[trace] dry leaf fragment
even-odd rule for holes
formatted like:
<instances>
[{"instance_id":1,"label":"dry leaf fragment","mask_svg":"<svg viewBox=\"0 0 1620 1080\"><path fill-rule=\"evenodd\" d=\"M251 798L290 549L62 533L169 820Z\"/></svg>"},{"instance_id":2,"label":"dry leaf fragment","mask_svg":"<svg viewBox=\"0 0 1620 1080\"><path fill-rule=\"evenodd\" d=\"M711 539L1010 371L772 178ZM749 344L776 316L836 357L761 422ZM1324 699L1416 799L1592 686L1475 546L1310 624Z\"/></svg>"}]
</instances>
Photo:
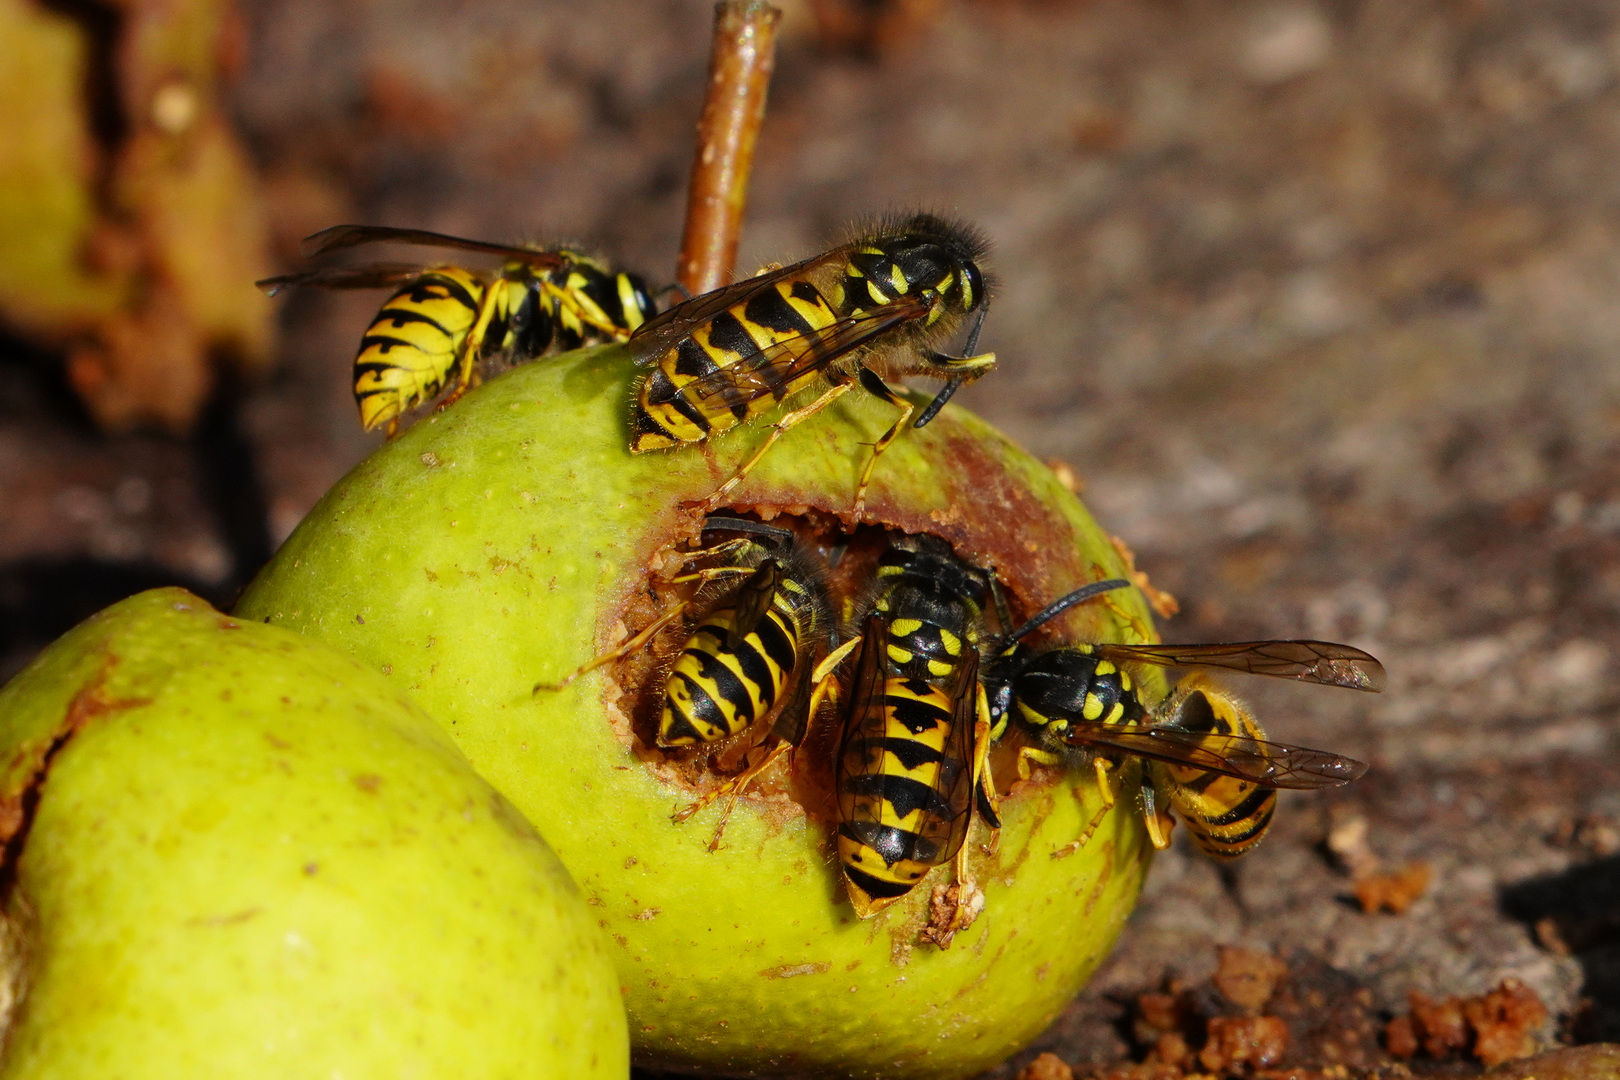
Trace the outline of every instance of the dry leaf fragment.
<instances>
[{"instance_id":1,"label":"dry leaf fragment","mask_svg":"<svg viewBox=\"0 0 1620 1080\"><path fill-rule=\"evenodd\" d=\"M1137 569L1134 552L1124 540L1117 536L1109 535L1110 542L1126 565L1126 577L1137 586L1148 600L1151 607L1161 618L1170 618L1180 611L1180 604L1173 595L1153 587L1146 573Z\"/></svg>"},{"instance_id":2,"label":"dry leaf fragment","mask_svg":"<svg viewBox=\"0 0 1620 1080\"><path fill-rule=\"evenodd\" d=\"M1222 945L1218 950L1218 967L1212 978L1217 989L1229 1002L1252 1015L1257 1015L1271 997L1277 983L1287 972L1287 965L1268 952Z\"/></svg>"},{"instance_id":3,"label":"dry leaf fragment","mask_svg":"<svg viewBox=\"0 0 1620 1080\"><path fill-rule=\"evenodd\" d=\"M1393 872L1368 874L1355 883L1354 892L1365 914L1383 910L1393 914L1402 914L1426 893L1432 881L1433 871L1427 863L1415 862Z\"/></svg>"}]
</instances>

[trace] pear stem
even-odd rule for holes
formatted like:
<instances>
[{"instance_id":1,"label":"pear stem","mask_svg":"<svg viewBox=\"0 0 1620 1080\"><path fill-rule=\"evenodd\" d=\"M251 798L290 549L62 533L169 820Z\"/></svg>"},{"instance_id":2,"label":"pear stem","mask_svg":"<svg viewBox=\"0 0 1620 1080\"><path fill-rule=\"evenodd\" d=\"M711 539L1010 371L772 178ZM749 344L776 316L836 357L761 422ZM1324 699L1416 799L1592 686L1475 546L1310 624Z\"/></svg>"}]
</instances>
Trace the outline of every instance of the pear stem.
<instances>
[{"instance_id":1,"label":"pear stem","mask_svg":"<svg viewBox=\"0 0 1620 1080\"><path fill-rule=\"evenodd\" d=\"M677 270L677 281L691 296L714 290L731 280L755 144L764 116L769 82L774 69L776 28L781 12L763 0L721 0L716 6L708 83L691 175L685 228Z\"/></svg>"}]
</instances>

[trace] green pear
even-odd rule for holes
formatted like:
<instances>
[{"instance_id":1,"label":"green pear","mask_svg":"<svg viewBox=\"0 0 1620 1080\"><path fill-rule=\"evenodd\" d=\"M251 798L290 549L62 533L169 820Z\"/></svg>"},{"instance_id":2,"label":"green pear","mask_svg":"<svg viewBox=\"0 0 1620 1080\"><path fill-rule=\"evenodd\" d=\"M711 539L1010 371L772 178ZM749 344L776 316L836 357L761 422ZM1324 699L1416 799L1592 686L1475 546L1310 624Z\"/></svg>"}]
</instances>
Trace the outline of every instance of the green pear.
<instances>
[{"instance_id":1,"label":"green pear","mask_svg":"<svg viewBox=\"0 0 1620 1080\"><path fill-rule=\"evenodd\" d=\"M629 1070L625 1014L605 942L566 872L531 825L477 774L436 724L386 679L302 635L227 618L184 590L163 588L128 599L71 630L0 692L0 829L5 845L5 1035L0 1078L278 1078L397 1078L624 1077Z\"/></svg>"},{"instance_id":2,"label":"green pear","mask_svg":"<svg viewBox=\"0 0 1620 1080\"><path fill-rule=\"evenodd\" d=\"M806 807L764 784L741 800L718 850L709 851L717 807L675 825L670 811L694 801L687 774L635 737L625 709L647 686L617 683L626 665L607 665L558 692L535 692L536 683L557 680L645 624L648 566L702 525L695 509L765 437L758 426L666 452L629 454L629 404L635 370L622 347L601 347L526 365L491 381L377 451L329 491L241 598L237 614L311 634L385 673L443 724L477 768L543 831L612 935L638 1064L722 1073L952 1078L975 1074L1025 1045L1054 1020L1111 948L1136 898L1150 848L1137 812L1122 802L1077 854L1057 859L1102 806L1093 780L1052 771L1016 786L1001 805L1005 826L993 851L981 825L969 836L973 870L986 896L983 914L945 950L919 941L934 883L950 882L950 867L938 868L902 901L864 921L851 909L831 843L830 794ZM1027 615L1071 587L1127 571L1110 540L1054 474L969 413L948 407L929 427L903 432L877 465L864 523L944 537L965 557L996 570L1018 612ZM789 432L735 491L728 507L769 517L783 512L838 533L849 521L861 466L895 410L856 392ZM1142 596L1129 589L1065 615L1063 634L1103 641L1152 631ZM830 773L828 744L811 740L794 755L794 776Z\"/></svg>"}]
</instances>

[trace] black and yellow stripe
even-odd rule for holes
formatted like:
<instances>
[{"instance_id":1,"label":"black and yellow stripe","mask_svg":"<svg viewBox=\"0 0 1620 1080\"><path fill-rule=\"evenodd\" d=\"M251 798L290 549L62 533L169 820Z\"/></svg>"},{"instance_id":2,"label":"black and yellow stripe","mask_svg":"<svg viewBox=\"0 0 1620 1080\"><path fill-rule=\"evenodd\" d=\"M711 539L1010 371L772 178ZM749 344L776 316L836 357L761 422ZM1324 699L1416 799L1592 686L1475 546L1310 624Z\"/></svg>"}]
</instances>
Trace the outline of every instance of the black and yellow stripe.
<instances>
[{"instance_id":1,"label":"black and yellow stripe","mask_svg":"<svg viewBox=\"0 0 1620 1080\"><path fill-rule=\"evenodd\" d=\"M386 424L392 435L402 414L431 400L453 382L452 400L475 381L477 362L503 353L518 363L543 355L553 345L569 350L590 343L625 340L653 314L653 301L638 275L614 271L584 253L568 248L513 247L419 230L384 226L338 225L305 238L306 254L315 255L372 243L398 243L502 255L508 259L497 271L474 271L453 265L421 267L407 264L331 267L265 279L256 283L272 295L291 284L343 289L399 285L365 333L354 366L354 392L366 430Z\"/></svg>"},{"instance_id":2,"label":"black and yellow stripe","mask_svg":"<svg viewBox=\"0 0 1620 1080\"><path fill-rule=\"evenodd\" d=\"M960 733L951 696L922 679L886 678L877 715L883 732L868 745L878 751L850 767L840 790L855 809L840 825L837 846L857 913L864 918L907 894L923 876L955 854L936 837L938 823L966 814L966 806L952 804L949 794L958 784L958 774L970 764L954 745Z\"/></svg>"},{"instance_id":3,"label":"black and yellow stripe","mask_svg":"<svg viewBox=\"0 0 1620 1080\"><path fill-rule=\"evenodd\" d=\"M903 427L915 408L883 376L930 375L948 382L915 426L926 424L957 386L992 369L995 354L952 356L934 351L930 344L947 338L976 310L981 321L989 295L979 264L985 244L970 230L925 214L893 221L874 234L790 266L778 268L691 299L648 321L629 340L634 362L650 369L638 385L631 420L631 451L641 452L699 442L762 415L797 393L819 384L824 390L814 401L783 416L767 441L709 501L710 508L744 476L782 433L856 385L900 410L899 420L875 443L856 498L859 507L875 459ZM969 355L977 342L978 322L966 341Z\"/></svg>"},{"instance_id":4,"label":"black and yellow stripe","mask_svg":"<svg viewBox=\"0 0 1620 1080\"><path fill-rule=\"evenodd\" d=\"M438 396L457 365L464 342L477 320L489 286L469 272L455 267L445 267L423 272L390 297L363 336L354 364L354 393L364 429L371 430ZM515 298L521 303L522 286L506 281L496 283L496 317L503 325L509 321Z\"/></svg>"},{"instance_id":5,"label":"black and yellow stripe","mask_svg":"<svg viewBox=\"0 0 1620 1080\"><path fill-rule=\"evenodd\" d=\"M1126 778L1140 787L1140 804L1155 846L1168 846L1173 807L1203 852L1220 859L1241 856L1259 843L1272 821L1278 788L1310 789L1344 784L1364 771L1364 764L1330 753L1271 742L1245 707L1201 673L1184 677L1169 696L1150 711L1124 663L1229 670L1370 691L1383 687L1383 669L1375 658L1353 647L1309 639L1180 645L1111 643L1080 643L1039 651L1024 643L1024 637L1076 603L1129 584L1121 578L1078 588L1003 638L984 675L994 738L1001 738L1014 716L1048 748L1024 746L1020 751L1021 774L1030 759L1054 764L1069 750L1089 758L1103 787L1104 810L1114 805L1114 786ZM1101 810L1076 844L1083 844L1101 820Z\"/></svg>"},{"instance_id":6,"label":"black and yellow stripe","mask_svg":"<svg viewBox=\"0 0 1620 1080\"><path fill-rule=\"evenodd\" d=\"M825 299L808 280L777 282L745 301L716 314L662 357L639 388L633 451L641 451L699 441L754 417L817 380L820 367L807 363L792 377L785 365L766 365L735 372L730 378L719 375L780 342L803 338L809 351L814 334L831 326L837 318ZM764 394L748 394L745 390L760 388ZM744 385L753 379L755 388Z\"/></svg>"},{"instance_id":7,"label":"black and yellow stripe","mask_svg":"<svg viewBox=\"0 0 1620 1080\"><path fill-rule=\"evenodd\" d=\"M858 916L866 918L906 895L932 868L951 859L962 847L970 823L977 761L974 728L980 700L977 677L979 624L989 585L986 574L957 559L943 542L927 536L900 538L880 561L875 594L865 621L854 691L839 752L837 775L839 818L837 848L852 903Z\"/></svg>"},{"instance_id":8,"label":"black and yellow stripe","mask_svg":"<svg viewBox=\"0 0 1620 1080\"><path fill-rule=\"evenodd\" d=\"M737 736L759 721L770 718L805 674L818 621L819 604L804 583L794 580L777 556L767 554L729 600L710 611L689 638L668 675L657 740L665 748L715 743ZM760 545L753 545L740 557L744 562L761 553Z\"/></svg>"},{"instance_id":9,"label":"black and yellow stripe","mask_svg":"<svg viewBox=\"0 0 1620 1080\"><path fill-rule=\"evenodd\" d=\"M1154 778L1164 788L1198 847L1212 857L1226 859L1241 856L1260 843L1271 823L1277 800L1276 790L1239 777L1185 764L1154 762ZM1166 719L1167 726L1216 737L1202 742L1205 749L1219 755L1222 744L1235 736L1264 742L1266 734L1239 702L1212 685L1178 689Z\"/></svg>"},{"instance_id":10,"label":"black and yellow stripe","mask_svg":"<svg viewBox=\"0 0 1620 1080\"><path fill-rule=\"evenodd\" d=\"M544 270L523 262L508 263L490 283L457 266L426 270L389 298L364 336L354 366L354 392L366 430L392 422L411 409L436 397L454 377L457 367L503 353L518 363L541 355L554 345L565 351L591 343L624 340L651 314L651 301L639 279L629 273L614 273L579 252L558 248L562 266Z\"/></svg>"}]
</instances>

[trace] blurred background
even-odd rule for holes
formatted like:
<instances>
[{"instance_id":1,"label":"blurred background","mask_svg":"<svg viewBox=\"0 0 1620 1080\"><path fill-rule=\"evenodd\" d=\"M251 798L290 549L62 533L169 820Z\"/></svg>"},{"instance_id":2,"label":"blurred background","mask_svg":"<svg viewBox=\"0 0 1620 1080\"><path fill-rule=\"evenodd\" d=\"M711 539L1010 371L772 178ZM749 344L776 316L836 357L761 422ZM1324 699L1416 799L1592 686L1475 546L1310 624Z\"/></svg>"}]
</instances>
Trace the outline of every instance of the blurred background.
<instances>
[{"instance_id":1,"label":"blurred background","mask_svg":"<svg viewBox=\"0 0 1620 1080\"><path fill-rule=\"evenodd\" d=\"M1409 1009L1409 994L1476 995L1515 977L1541 999L1565 1039L1620 1037L1620 230L1620 7L1597 0L783 0L777 76L756 163L739 269L811 255L861 214L923 205L976 221L993 238L999 287L984 335L1002 367L960 396L1037 454L1070 464L1093 511L1183 609L1160 627L1168 641L1304 636L1351 642L1384 658L1392 681L1383 698L1244 685L1272 737L1369 759L1370 777L1329 796L1287 797L1268 845L1227 870L1178 847L1160 860L1119 952L1041 1046L1072 1064L1139 1059L1147 1044L1136 994L1206 979L1220 943L1276 952L1324 998L1342 1063L1382 1061L1384 1021ZM0 654L0 679L81 617L140 588L177 582L225 605L331 483L380 441L360 430L349 388L354 347L385 294L309 291L266 300L250 282L296 268L299 237L339 221L415 226L490 240L580 240L662 285L672 279L711 23L707 0L352 0L0 0ZM1390 904L1355 899L1367 879L1410 885Z\"/></svg>"}]
</instances>

